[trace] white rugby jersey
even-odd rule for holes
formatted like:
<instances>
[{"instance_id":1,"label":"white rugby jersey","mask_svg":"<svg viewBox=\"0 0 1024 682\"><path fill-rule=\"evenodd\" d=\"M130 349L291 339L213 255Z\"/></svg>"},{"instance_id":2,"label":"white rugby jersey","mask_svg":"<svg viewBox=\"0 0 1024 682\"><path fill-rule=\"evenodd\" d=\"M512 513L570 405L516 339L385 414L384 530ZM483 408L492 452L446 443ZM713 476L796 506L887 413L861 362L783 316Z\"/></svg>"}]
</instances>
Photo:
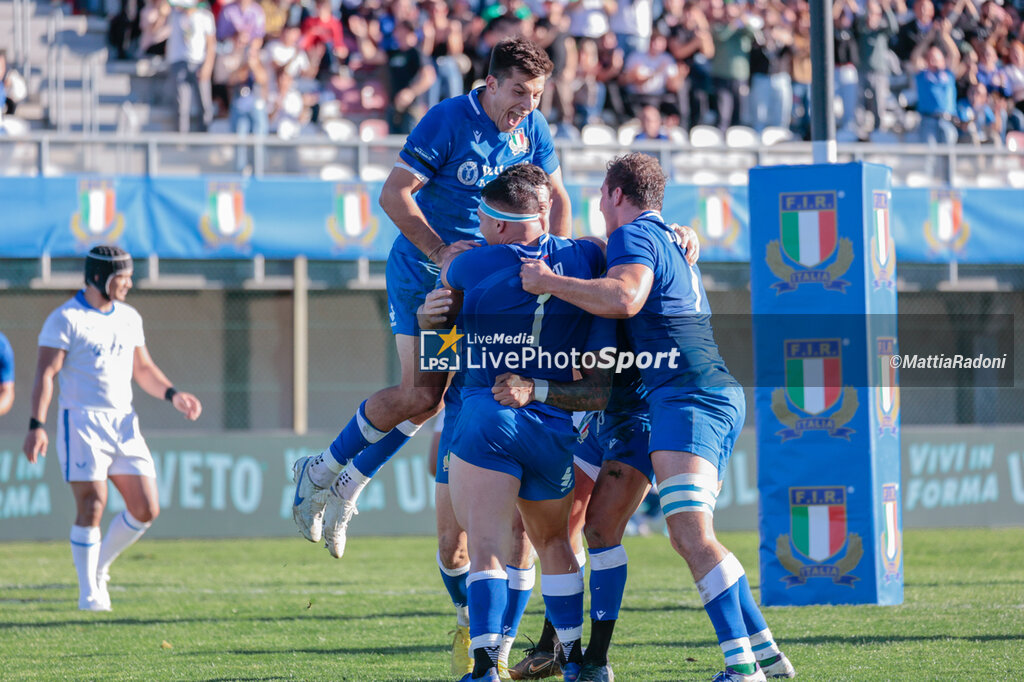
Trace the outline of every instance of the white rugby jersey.
<instances>
[{"instance_id":1,"label":"white rugby jersey","mask_svg":"<svg viewBox=\"0 0 1024 682\"><path fill-rule=\"evenodd\" d=\"M92 307L85 298L83 290L50 314L45 323L39 336L39 345L66 350L66 356L59 377L59 408L128 412L132 410L132 381L134 352L136 347L145 345L142 318L134 308L124 303L115 301L112 310L106 313Z\"/></svg>"}]
</instances>

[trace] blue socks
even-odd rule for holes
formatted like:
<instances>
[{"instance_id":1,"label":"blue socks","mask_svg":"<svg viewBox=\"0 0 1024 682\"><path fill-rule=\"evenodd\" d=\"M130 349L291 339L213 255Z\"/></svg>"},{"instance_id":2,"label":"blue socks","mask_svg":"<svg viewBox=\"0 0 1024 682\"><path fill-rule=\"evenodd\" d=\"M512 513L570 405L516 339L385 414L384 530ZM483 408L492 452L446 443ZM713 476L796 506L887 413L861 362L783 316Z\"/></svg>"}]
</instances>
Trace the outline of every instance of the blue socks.
<instances>
[{"instance_id":1,"label":"blue socks","mask_svg":"<svg viewBox=\"0 0 1024 682\"><path fill-rule=\"evenodd\" d=\"M517 635L519 625L531 597L535 582L536 569L533 565L527 569L520 569L507 565L506 570L508 577L508 592L507 603L502 622L502 631L505 636L513 637Z\"/></svg>"},{"instance_id":2,"label":"blue socks","mask_svg":"<svg viewBox=\"0 0 1024 682\"><path fill-rule=\"evenodd\" d=\"M742 673L751 674L756 670L755 661L743 616L741 605L739 581L744 575L743 568L733 554L729 554L696 584L706 610L713 625L725 658L726 666Z\"/></svg>"},{"instance_id":3,"label":"blue socks","mask_svg":"<svg viewBox=\"0 0 1024 682\"><path fill-rule=\"evenodd\" d=\"M384 438L388 434L375 428L367 419L365 413L366 400L359 407L356 413L339 434L329 448L339 469L351 459L368 447Z\"/></svg>"},{"instance_id":4,"label":"blue socks","mask_svg":"<svg viewBox=\"0 0 1024 682\"><path fill-rule=\"evenodd\" d=\"M595 621L617 620L627 579L627 554L622 544L611 547L590 550L591 571L590 575L591 617Z\"/></svg>"},{"instance_id":5,"label":"blue socks","mask_svg":"<svg viewBox=\"0 0 1024 682\"><path fill-rule=\"evenodd\" d=\"M372 478L421 427L409 421L405 421L400 424L381 439L375 443L370 444L353 458L352 462L359 472L368 478ZM340 433L338 437L331 446L331 451L337 460L338 454L344 450L338 442L343 438ZM338 445L336 453L335 445Z\"/></svg>"}]
</instances>

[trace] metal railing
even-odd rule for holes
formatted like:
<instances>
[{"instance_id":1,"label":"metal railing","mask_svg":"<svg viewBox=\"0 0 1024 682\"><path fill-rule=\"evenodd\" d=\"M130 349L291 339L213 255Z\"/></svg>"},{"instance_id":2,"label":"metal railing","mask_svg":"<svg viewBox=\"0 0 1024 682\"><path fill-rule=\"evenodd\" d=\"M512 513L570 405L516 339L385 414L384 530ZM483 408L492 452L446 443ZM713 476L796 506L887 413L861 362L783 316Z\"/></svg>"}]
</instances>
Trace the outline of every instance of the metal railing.
<instances>
[{"instance_id":1,"label":"metal railing","mask_svg":"<svg viewBox=\"0 0 1024 682\"><path fill-rule=\"evenodd\" d=\"M30 21L34 10L34 2L30 0L13 0L12 12L11 41L11 48L10 65L18 70L28 80L31 74L31 59L29 48Z\"/></svg>"},{"instance_id":2,"label":"metal railing","mask_svg":"<svg viewBox=\"0 0 1024 682\"><path fill-rule=\"evenodd\" d=\"M22 145L18 159L34 159L34 163L19 170L26 175L57 175L75 173L143 175L188 175L200 172L235 172L235 154L246 148L253 165L244 171L258 177L289 176L320 177L326 166L339 173L330 179L376 181L389 170L405 140L399 135L369 140L333 140L325 135L282 140L272 136L262 137L215 134L154 133L145 135L132 134L44 132L34 131L18 137L0 137L0 158L11 158L12 147ZM629 151L644 151L656 155L675 181L699 184L745 184L745 170L760 165L812 163L811 144L798 142L742 147L693 147L668 142L646 141L623 145L592 146L557 139L555 143L566 182L590 182L603 176L606 160ZM955 145L940 147L917 144L898 145L859 143L838 145L839 162L859 160L884 164L894 168L894 184L929 185L979 185L978 177L994 178L988 186L1008 186L1007 174L1024 172L1024 154L996 147ZM56 93L49 101L58 103L64 98L60 75L55 79ZM88 67L94 78L100 62L94 58ZM67 129L68 121L55 112L59 127ZM97 120L90 114L89 126L95 131ZM701 172L722 177L699 177ZM95 101L95 87L89 96Z\"/></svg>"},{"instance_id":3,"label":"metal railing","mask_svg":"<svg viewBox=\"0 0 1024 682\"><path fill-rule=\"evenodd\" d=\"M47 25L47 67L46 72L47 92L45 112L46 120L60 132L65 134L69 129L66 115L65 98L65 64L67 49L63 42L64 14L62 10L58 9L49 17Z\"/></svg>"}]
</instances>

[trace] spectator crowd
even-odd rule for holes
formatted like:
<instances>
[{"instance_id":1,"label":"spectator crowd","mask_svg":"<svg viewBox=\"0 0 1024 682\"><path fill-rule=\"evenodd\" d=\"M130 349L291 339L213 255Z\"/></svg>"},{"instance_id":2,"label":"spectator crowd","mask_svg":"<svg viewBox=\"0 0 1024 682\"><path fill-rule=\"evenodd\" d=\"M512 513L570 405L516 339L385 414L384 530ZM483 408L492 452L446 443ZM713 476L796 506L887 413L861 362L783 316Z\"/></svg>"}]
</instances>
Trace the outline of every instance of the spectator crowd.
<instances>
[{"instance_id":1,"label":"spectator crowd","mask_svg":"<svg viewBox=\"0 0 1024 682\"><path fill-rule=\"evenodd\" d=\"M288 134L332 111L348 119L383 118L392 134L408 133L425 110L445 97L464 94L485 76L491 46L509 34L523 34L545 47L556 67L540 106L558 136L574 137L585 124L599 122L614 126L640 119L647 137L660 137L659 126L688 129L699 124L789 129L798 139L810 137L810 17L807 0L419 0L211 0L106 0L111 11L109 41L118 59L158 57L167 65L169 89L178 105L180 130L206 130L215 118L226 118L235 132ZM840 140L895 140L933 142L998 143L1009 130L1024 130L1024 0L835 0L833 7L837 130Z\"/></svg>"}]
</instances>

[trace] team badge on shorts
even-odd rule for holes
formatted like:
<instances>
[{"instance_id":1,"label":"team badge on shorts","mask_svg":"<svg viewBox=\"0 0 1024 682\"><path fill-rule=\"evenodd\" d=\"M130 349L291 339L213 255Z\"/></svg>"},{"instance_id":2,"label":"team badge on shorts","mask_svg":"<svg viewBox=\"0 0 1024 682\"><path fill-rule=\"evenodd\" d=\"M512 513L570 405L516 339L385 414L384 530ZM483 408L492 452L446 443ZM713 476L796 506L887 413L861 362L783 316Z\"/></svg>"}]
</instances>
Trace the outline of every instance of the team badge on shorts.
<instances>
[{"instance_id":1,"label":"team badge on shorts","mask_svg":"<svg viewBox=\"0 0 1024 682\"><path fill-rule=\"evenodd\" d=\"M883 484L883 503L884 529L880 538L881 555L885 570L883 578L887 583L900 578L900 568L902 549L902 538L899 528L899 487L897 483Z\"/></svg>"},{"instance_id":2,"label":"team badge on shorts","mask_svg":"<svg viewBox=\"0 0 1024 682\"><path fill-rule=\"evenodd\" d=\"M825 486L821 487L794 487L789 489L791 533L778 536L776 542L776 555L782 565L791 574L781 579L788 588L806 584L810 578L831 578L833 583L852 587L859 578L849 574L859 563L863 555L863 547L860 535L856 533L847 533L846 492L845 486ZM837 558L845 546L845 555ZM826 563L833 558L834 563Z\"/></svg>"},{"instance_id":3,"label":"team badge on shorts","mask_svg":"<svg viewBox=\"0 0 1024 682\"><path fill-rule=\"evenodd\" d=\"M778 294L796 290L803 284L819 283L826 290L844 292L851 282L841 279L852 263L854 256L852 241L846 238L838 239L837 220L837 200L835 191L780 193L780 240L772 240L767 245L765 261L774 275L782 280L771 285Z\"/></svg>"},{"instance_id":4,"label":"team badge on shorts","mask_svg":"<svg viewBox=\"0 0 1024 682\"><path fill-rule=\"evenodd\" d=\"M871 265L873 274L872 285L875 290L885 288L892 289L895 285L895 247L890 228L889 192L875 191L873 195L873 201L872 222L874 230L870 241Z\"/></svg>"},{"instance_id":5,"label":"team badge on shorts","mask_svg":"<svg viewBox=\"0 0 1024 682\"><path fill-rule=\"evenodd\" d=\"M71 216L70 227L72 232L83 247L102 242L116 242L123 232L125 223L124 214L117 212L116 189L112 181L103 181L81 180L78 186L78 210Z\"/></svg>"},{"instance_id":6,"label":"team badge on shorts","mask_svg":"<svg viewBox=\"0 0 1024 682\"><path fill-rule=\"evenodd\" d=\"M786 428L776 433L784 441L802 437L806 431L825 431L828 436L849 439L854 430L845 426L855 415L859 405L857 390L850 386L842 387L842 373L841 338L827 339L788 339L784 341L784 354L786 386L775 390L772 395L772 410L776 417Z\"/></svg>"},{"instance_id":7,"label":"team badge on shorts","mask_svg":"<svg viewBox=\"0 0 1024 682\"><path fill-rule=\"evenodd\" d=\"M420 341L419 368L421 372L452 372L462 370L462 358L458 341L466 335L458 332L457 327L453 327L450 331L444 333L434 330L423 330L419 332Z\"/></svg>"}]
</instances>

